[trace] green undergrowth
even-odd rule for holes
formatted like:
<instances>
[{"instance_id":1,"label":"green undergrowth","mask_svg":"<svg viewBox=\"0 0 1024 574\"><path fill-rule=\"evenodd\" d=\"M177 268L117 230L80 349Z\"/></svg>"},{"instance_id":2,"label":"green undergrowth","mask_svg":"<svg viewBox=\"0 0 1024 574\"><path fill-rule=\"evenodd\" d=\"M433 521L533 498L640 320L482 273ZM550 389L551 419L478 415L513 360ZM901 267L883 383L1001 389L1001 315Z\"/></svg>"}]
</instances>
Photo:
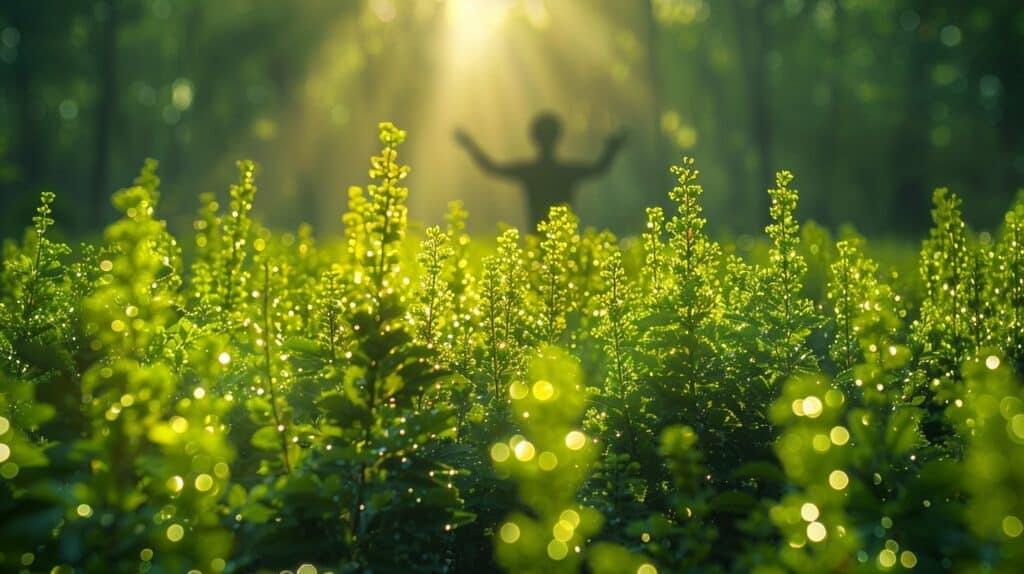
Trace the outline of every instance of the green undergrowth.
<instances>
[{"instance_id":1,"label":"green undergrowth","mask_svg":"<svg viewBox=\"0 0 1024 574\"><path fill-rule=\"evenodd\" d=\"M1017 199L999 230L978 234L964 224L958 195L935 191L932 229L914 260L889 245L877 249L849 228L833 233L794 218L798 197L793 174L780 171L769 188L771 225L753 243L720 242L706 232L699 170L689 157L673 168L672 209L648 208L645 233L628 240L582 226L569 208L558 205L533 233L504 229L494 238L470 238L461 205L451 204L446 222L413 238L408 234L406 174L397 153L407 134L389 124L380 124L381 153L372 158L368 186L350 189L338 241L320 241L307 225L284 234L265 228L251 213L259 196L255 165L243 161L227 196L202 195L192 235L173 237L159 214L160 187L155 161L113 199L120 215L99 240L73 248L54 239L53 194L45 193L23 240L4 245L0 294L0 570L14 572L533 572L654 573L695 572L1021 572L1024 568L1024 286L1024 195Z\"/></svg>"}]
</instances>

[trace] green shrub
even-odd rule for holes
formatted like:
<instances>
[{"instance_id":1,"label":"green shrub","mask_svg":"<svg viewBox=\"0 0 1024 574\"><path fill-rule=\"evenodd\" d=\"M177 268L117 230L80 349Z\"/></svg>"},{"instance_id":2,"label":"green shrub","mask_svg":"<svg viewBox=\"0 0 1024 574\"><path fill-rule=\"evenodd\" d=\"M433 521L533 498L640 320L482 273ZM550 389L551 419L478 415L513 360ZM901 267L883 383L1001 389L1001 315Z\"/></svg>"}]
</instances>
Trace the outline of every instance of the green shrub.
<instances>
[{"instance_id":1,"label":"green shrub","mask_svg":"<svg viewBox=\"0 0 1024 574\"><path fill-rule=\"evenodd\" d=\"M406 167L398 159L406 134L391 124L380 124L381 152L371 159L369 186L350 188L339 240L316 240L306 224L291 232L266 229L253 216L257 170L244 161L225 201L203 194L186 254L160 217L156 162L147 162L135 184L113 195L120 216L99 240L74 249L52 238L55 195L45 193L23 241L4 244L0 289L0 570L15 572L574 572L655 574L659 572L1016 572L1024 568L1021 456L1024 428L1019 370L1024 360L1024 195L1017 199L996 233L973 233L963 222L959 197L936 191L933 229L913 263L891 244L881 249L846 229L835 243L827 230L798 222L792 174L781 170L769 192L771 224L754 250L710 237L702 214L700 174L689 157L672 169L679 183L667 195L675 210L647 209L647 229L634 241L583 228L568 206L554 206L534 234L504 228L493 242L469 237L461 204L450 205L446 224L413 239L408 230Z\"/></svg>"}]
</instances>

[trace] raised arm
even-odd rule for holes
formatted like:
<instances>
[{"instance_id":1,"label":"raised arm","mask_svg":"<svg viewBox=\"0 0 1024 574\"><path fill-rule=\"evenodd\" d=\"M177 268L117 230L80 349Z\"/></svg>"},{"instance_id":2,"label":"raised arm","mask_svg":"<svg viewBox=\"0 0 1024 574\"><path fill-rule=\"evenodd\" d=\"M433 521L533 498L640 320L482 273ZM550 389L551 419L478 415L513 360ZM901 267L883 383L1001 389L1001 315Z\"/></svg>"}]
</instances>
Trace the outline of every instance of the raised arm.
<instances>
[{"instance_id":1,"label":"raised arm","mask_svg":"<svg viewBox=\"0 0 1024 574\"><path fill-rule=\"evenodd\" d=\"M626 140L626 131L620 131L615 134L607 138L602 152L598 159L592 163L580 166L578 176L582 178L596 177L606 172L611 166Z\"/></svg>"},{"instance_id":2,"label":"raised arm","mask_svg":"<svg viewBox=\"0 0 1024 574\"><path fill-rule=\"evenodd\" d=\"M455 138L457 143L464 148L480 169L490 174L508 178L512 178L516 176L516 171L515 166L507 164L499 164L493 161L480 147L467 132L460 129L455 131Z\"/></svg>"}]
</instances>

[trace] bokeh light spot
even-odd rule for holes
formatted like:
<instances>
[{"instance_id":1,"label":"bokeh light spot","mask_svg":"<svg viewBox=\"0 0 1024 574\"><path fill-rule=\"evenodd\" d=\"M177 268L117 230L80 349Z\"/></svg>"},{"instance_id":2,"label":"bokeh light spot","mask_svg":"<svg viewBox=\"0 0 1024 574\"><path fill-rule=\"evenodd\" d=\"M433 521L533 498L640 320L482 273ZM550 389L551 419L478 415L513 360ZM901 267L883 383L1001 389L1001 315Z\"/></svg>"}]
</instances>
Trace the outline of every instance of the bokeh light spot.
<instances>
[{"instance_id":1,"label":"bokeh light spot","mask_svg":"<svg viewBox=\"0 0 1024 574\"><path fill-rule=\"evenodd\" d=\"M1018 413L1011 418L1010 423L1010 429L1014 436L1018 439L1024 440L1024 413Z\"/></svg>"},{"instance_id":2,"label":"bokeh light spot","mask_svg":"<svg viewBox=\"0 0 1024 574\"><path fill-rule=\"evenodd\" d=\"M184 535L184 529L181 525L177 524L173 524L167 528L166 533L167 538L172 542L177 542L181 540Z\"/></svg>"},{"instance_id":3,"label":"bokeh light spot","mask_svg":"<svg viewBox=\"0 0 1024 574\"><path fill-rule=\"evenodd\" d=\"M549 381L543 380L538 380L533 386L532 392L535 398L541 401L546 401L552 398L554 394L554 387Z\"/></svg>"},{"instance_id":4,"label":"bokeh light spot","mask_svg":"<svg viewBox=\"0 0 1024 574\"><path fill-rule=\"evenodd\" d=\"M802 519L808 522L816 521L820 514L819 508L813 503L807 502L802 505L800 512Z\"/></svg>"},{"instance_id":5,"label":"bokeh light spot","mask_svg":"<svg viewBox=\"0 0 1024 574\"><path fill-rule=\"evenodd\" d=\"M515 457L519 460L525 462L532 460L535 455L535 448L533 444L528 441L524 440L515 445L514 449Z\"/></svg>"},{"instance_id":6,"label":"bokeh light spot","mask_svg":"<svg viewBox=\"0 0 1024 574\"><path fill-rule=\"evenodd\" d=\"M560 514L559 519L568 522L574 528L578 527L581 519L579 514L575 510L567 509Z\"/></svg>"},{"instance_id":7,"label":"bokeh light spot","mask_svg":"<svg viewBox=\"0 0 1024 574\"><path fill-rule=\"evenodd\" d=\"M841 470L835 470L830 473L828 480L830 487L836 490L843 490L849 485L849 479L848 474Z\"/></svg>"},{"instance_id":8,"label":"bokeh light spot","mask_svg":"<svg viewBox=\"0 0 1024 574\"><path fill-rule=\"evenodd\" d=\"M831 429L829 436L832 443L838 446L843 446L850 440L850 432L844 426L836 426Z\"/></svg>"},{"instance_id":9,"label":"bokeh light spot","mask_svg":"<svg viewBox=\"0 0 1024 574\"><path fill-rule=\"evenodd\" d=\"M824 525L820 522L815 521L810 523L806 528L806 532L808 539L812 542L820 542L825 539L827 535L827 531Z\"/></svg>"},{"instance_id":10,"label":"bokeh light spot","mask_svg":"<svg viewBox=\"0 0 1024 574\"><path fill-rule=\"evenodd\" d=\"M184 486L184 480L179 476L173 476L167 480L166 484L168 488L171 492L180 492Z\"/></svg>"},{"instance_id":11,"label":"bokeh light spot","mask_svg":"<svg viewBox=\"0 0 1024 574\"><path fill-rule=\"evenodd\" d=\"M804 415L810 418L816 418L821 415L823 408L822 402L818 397L811 395L802 400L802 411Z\"/></svg>"},{"instance_id":12,"label":"bokeh light spot","mask_svg":"<svg viewBox=\"0 0 1024 574\"><path fill-rule=\"evenodd\" d=\"M171 418L170 425L173 431L179 434L184 433L188 431L189 425L188 421L182 417L176 416Z\"/></svg>"},{"instance_id":13,"label":"bokeh light spot","mask_svg":"<svg viewBox=\"0 0 1024 574\"><path fill-rule=\"evenodd\" d=\"M520 536L520 528L515 522L507 522L500 528L500 536L503 542L510 544L517 542Z\"/></svg>"},{"instance_id":14,"label":"bokeh light spot","mask_svg":"<svg viewBox=\"0 0 1024 574\"><path fill-rule=\"evenodd\" d=\"M503 462L507 460L511 454L511 449L504 443L495 443L491 448L490 452L492 459L496 462Z\"/></svg>"},{"instance_id":15,"label":"bokeh light spot","mask_svg":"<svg viewBox=\"0 0 1024 574\"><path fill-rule=\"evenodd\" d=\"M553 453L549 451L546 451L541 453L538 459L538 464L541 469L545 471L550 471L557 467L558 461L557 456Z\"/></svg>"},{"instance_id":16,"label":"bokeh light spot","mask_svg":"<svg viewBox=\"0 0 1024 574\"><path fill-rule=\"evenodd\" d=\"M565 558L568 553L568 547L564 542L554 539L547 544L547 555L553 560L559 561Z\"/></svg>"},{"instance_id":17,"label":"bokeh light spot","mask_svg":"<svg viewBox=\"0 0 1024 574\"><path fill-rule=\"evenodd\" d=\"M812 446L815 451L821 453L827 452L831 447L832 444L828 435L818 433L812 439Z\"/></svg>"},{"instance_id":18,"label":"bokeh light spot","mask_svg":"<svg viewBox=\"0 0 1024 574\"><path fill-rule=\"evenodd\" d=\"M527 385L521 382L517 381L512 383L509 387L509 391L510 397L514 400L520 400L526 397L529 393L529 389Z\"/></svg>"},{"instance_id":19,"label":"bokeh light spot","mask_svg":"<svg viewBox=\"0 0 1024 574\"><path fill-rule=\"evenodd\" d=\"M197 476L194 482L196 490L201 492L205 492L209 490L213 487L214 482L212 477L208 474L201 474Z\"/></svg>"},{"instance_id":20,"label":"bokeh light spot","mask_svg":"<svg viewBox=\"0 0 1024 574\"><path fill-rule=\"evenodd\" d=\"M564 542L570 541L574 535L575 529L571 523L565 520L559 519L552 528L552 534L555 539Z\"/></svg>"},{"instance_id":21,"label":"bokeh light spot","mask_svg":"<svg viewBox=\"0 0 1024 574\"><path fill-rule=\"evenodd\" d=\"M225 462L219 462L214 465L214 473L218 478L224 479L228 478L230 472L230 468Z\"/></svg>"},{"instance_id":22,"label":"bokeh light spot","mask_svg":"<svg viewBox=\"0 0 1024 574\"><path fill-rule=\"evenodd\" d=\"M1024 524L1019 517L1012 515L1006 515L1002 521L1002 528L1005 535L1011 538L1018 538L1024 531Z\"/></svg>"},{"instance_id":23,"label":"bokeh light spot","mask_svg":"<svg viewBox=\"0 0 1024 574\"><path fill-rule=\"evenodd\" d=\"M565 445L571 450L579 450L583 448L586 442L586 437L581 431L570 431L565 438Z\"/></svg>"},{"instance_id":24,"label":"bokeh light spot","mask_svg":"<svg viewBox=\"0 0 1024 574\"><path fill-rule=\"evenodd\" d=\"M21 468L16 464L12 462L8 462L0 466L0 477L2 477L9 480L15 478L18 474Z\"/></svg>"}]
</instances>

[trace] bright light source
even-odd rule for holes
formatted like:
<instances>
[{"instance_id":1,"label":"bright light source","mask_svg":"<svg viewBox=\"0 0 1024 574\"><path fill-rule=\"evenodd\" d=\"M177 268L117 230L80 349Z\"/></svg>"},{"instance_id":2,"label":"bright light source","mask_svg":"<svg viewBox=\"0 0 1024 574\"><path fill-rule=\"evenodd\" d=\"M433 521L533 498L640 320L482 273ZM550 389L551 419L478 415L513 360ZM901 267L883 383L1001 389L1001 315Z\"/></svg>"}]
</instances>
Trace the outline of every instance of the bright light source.
<instances>
[{"instance_id":1,"label":"bright light source","mask_svg":"<svg viewBox=\"0 0 1024 574\"><path fill-rule=\"evenodd\" d=\"M517 0L447 0L447 9L446 13L450 36L450 49L456 53L459 59L464 60L479 55L481 48L494 37L507 18L510 9Z\"/></svg>"}]
</instances>

